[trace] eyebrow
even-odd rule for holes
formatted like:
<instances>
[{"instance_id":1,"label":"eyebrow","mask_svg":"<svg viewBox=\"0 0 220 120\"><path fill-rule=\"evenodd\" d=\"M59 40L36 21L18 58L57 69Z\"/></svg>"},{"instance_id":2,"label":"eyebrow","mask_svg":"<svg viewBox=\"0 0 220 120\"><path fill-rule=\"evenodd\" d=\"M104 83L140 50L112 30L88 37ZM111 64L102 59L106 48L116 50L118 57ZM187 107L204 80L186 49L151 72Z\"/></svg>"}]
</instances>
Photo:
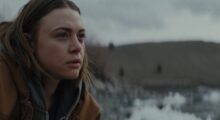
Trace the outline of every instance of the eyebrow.
<instances>
[{"instance_id":1,"label":"eyebrow","mask_svg":"<svg viewBox=\"0 0 220 120\"><path fill-rule=\"evenodd\" d=\"M67 27L57 27L59 28L54 28L56 29L52 30L52 32L55 31L60 30L64 30L70 32L72 32L72 29ZM84 32L87 31L83 28L82 28L77 32Z\"/></svg>"}]
</instances>

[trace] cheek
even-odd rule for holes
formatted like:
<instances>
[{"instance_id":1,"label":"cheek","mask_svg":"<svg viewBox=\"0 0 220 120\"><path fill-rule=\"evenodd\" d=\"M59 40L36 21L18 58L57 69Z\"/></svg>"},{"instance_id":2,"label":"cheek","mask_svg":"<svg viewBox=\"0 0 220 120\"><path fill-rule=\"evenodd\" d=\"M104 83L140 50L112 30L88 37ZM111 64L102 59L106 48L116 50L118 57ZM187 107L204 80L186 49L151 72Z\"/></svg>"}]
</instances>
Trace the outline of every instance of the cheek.
<instances>
[{"instance_id":1,"label":"cheek","mask_svg":"<svg viewBox=\"0 0 220 120\"><path fill-rule=\"evenodd\" d=\"M54 53L52 53L53 50L49 47L44 46L46 47L42 46L40 47L38 47L37 52L36 54L39 61L39 62L43 63L49 61L50 59L53 60L55 59L53 59Z\"/></svg>"},{"instance_id":2,"label":"cheek","mask_svg":"<svg viewBox=\"0 0 220 120\"><path fill-rule=\"evenodd\" d=\"M37 51L37 58L39 62L44 69L48 71L49 70L51 70L48 68L53 68L53 64L57 63L56 62L56 59L53 59L53 54L49 54L51 53L48 51L43 50L45 49L41 49Z\"/></svg>"},{"instance_id":3,"label":"cheek","mask_svg":"<svg viewBox=\"0 0 220 120\"><path fill-rule=\"evenodd\" d=\"M65 44L60 44L55 41L52 40L54 39L48 38L46 39L41 39L38 41L36 50L37 54L36 52L38 58L40 59L38 60L44 61L48 61L46 60L53 61L57 61L58 59L58 61L63 58L65 54L66 48Z\"/></svg>"},{"instance_id":4,"label":"cheek","mask_svg":"<svg viewBox=\"0 0 220 120\"><path fill-rule=\"evenodd\" d=\"M42 49L38 51L38 56L37 58L40 64L45 71L52 76L57 79L65 78L65 76L64 78L65 74L63 76L63 72L64 74L66 70L62 67L60 60L54 52L48 52L50 51L44 52L44 50Z\"/></svg>"},{"instance_id":5,"label":"cheek","mask_svg":"<svg viewBox=\"0 0 220 120\"><path fill-rule=\"evenodd\" d=\"M61 61L60 61L63 57L63 53L60 52L62 52L60 48L57 46L48 42L39 42L37 45L36 52L36 56L39 62L42 66L44 69L48 70L52 69L56 69L55 67L61 63Z\"/></svg>"}]
</instances>

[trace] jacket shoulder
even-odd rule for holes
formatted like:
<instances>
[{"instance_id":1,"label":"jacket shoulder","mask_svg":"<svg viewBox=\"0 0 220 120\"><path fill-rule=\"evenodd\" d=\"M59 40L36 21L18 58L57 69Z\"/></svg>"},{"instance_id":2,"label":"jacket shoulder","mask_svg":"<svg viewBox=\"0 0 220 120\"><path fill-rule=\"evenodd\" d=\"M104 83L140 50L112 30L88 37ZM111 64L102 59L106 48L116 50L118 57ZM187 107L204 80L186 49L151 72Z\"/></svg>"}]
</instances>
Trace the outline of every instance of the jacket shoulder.
<instances>
[{"instance_id":1,"label":"jacket shoulder","mask_svg":"<svg viewBox=\"0 0 220 120\"><path fill-rule=\"evenodd\" d=\"M8 66L5 61L1 58L0 59L0 116L1 120L4 118L7 118L8 115L9 117L16 103L17 95L16 89L15 85L13 81L11 72Z\"/></svg>"},{"instance_id":2,"label":"jacket shoulder","mask_svg":"<svg viewBox=\"0 0 220 120\"><path fill-rule=\"evenodd\" d=\"M91 94L87 91L86 91L83 98L80 102L79 106L79 110L78 112L80 120L98 120L100 119L100 115L101 111L100 112L100 107L96 101Z\"/></svg>"}]
</instances>

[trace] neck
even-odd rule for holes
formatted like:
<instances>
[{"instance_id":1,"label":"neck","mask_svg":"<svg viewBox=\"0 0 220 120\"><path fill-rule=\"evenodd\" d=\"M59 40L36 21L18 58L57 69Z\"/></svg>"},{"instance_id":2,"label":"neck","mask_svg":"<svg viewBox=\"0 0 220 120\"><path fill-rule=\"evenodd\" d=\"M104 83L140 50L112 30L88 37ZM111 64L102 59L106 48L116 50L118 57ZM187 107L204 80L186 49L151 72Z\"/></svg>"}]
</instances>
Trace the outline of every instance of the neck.
<instances>
[{"instance_id":1,"label":"neck","mask_svg":"<svg viewBox=\"0 0 220 120\"><path fill-rule=\"evenodd\" d=\"M44 88L46 105L47 110L50 109L51 106L53 102L53 96L55 92L60 81L59 80L49 79L45 79L47 80L43 80Z\"/></svg>"}]
</instances>

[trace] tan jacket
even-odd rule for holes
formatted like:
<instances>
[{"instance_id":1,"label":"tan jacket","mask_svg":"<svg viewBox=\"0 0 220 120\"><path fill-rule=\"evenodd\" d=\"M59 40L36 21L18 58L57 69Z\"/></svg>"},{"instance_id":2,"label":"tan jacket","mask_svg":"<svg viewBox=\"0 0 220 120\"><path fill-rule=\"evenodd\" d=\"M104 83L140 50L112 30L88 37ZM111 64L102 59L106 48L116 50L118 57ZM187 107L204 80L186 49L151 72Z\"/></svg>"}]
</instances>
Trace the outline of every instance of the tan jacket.
<instances>
[{"instance_id":1,"label":"tan jacket","mask_svg":"<svg viewBox=\"0 0 220 120\"><path fill-rule=\"evenodd\" d=\"M33 109L32 104L30 100L30 94L28 88L26 84L19 73L18 69L11 65L9 60L5 60L1 55L0 60L0 120L32 120L33 113ZM70 120L99 120L100 118L100 110L98 105L94 99L89 93L88 91L84 91L80 101L78 105L74 111L71 114Z\"/></svg>"}]
</instances>

